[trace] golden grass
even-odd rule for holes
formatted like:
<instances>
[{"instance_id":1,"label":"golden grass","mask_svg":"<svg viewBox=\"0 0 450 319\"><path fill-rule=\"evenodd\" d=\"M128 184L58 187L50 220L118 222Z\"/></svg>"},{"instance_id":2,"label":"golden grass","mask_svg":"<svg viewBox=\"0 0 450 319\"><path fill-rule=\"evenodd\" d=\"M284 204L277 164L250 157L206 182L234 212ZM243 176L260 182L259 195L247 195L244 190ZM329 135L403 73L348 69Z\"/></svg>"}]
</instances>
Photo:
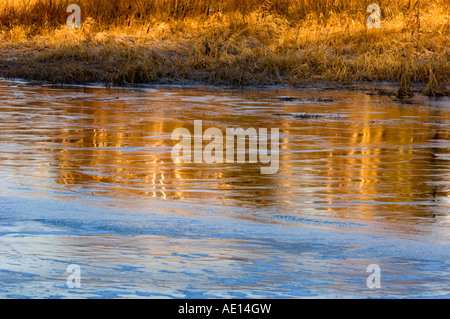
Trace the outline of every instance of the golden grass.
<instances>
[{"instance_id":1,"label":"golden grass","mask_svg":"<svg viewBox=\"0 0 450 319\"><path fill-rule=\"evenodd\" d=\"M2 0L0 7L1 26L19 22L28 25L53 26L65 23L65 10L69 4L74 3L80 5L85 15L92 17L102 25L122 25L134 21L146 22L150 19L155 18L160 20L171 19L180 19L189 18L204 19L218 13L224 14L233 13L239 13L245 15L257 11L279 15L291 20L301 20L311 15L323 19L342 14L354 16L364 13L368 5L375 2L371 0L75 0ZM416 0L382 0L378 1L383 10L383 15L388 18L413 10ZM429 2L443 6L446 0L434 0Z\"/></svg>"},{"instance_id":2,"label":"golden grass","mask_svg":"<svg viewBox=\"0 0 450 319\"><path fill-rule=\"evenodd\" d=\"M282 84L299 85L321 81L348 83L356 81L399 81L407 92L409 84L416 84L426 93L432 95L448 94L446 88L450 77L449 20L449 2L444 0L429 1L405 0L381 1L382 13L382 28L369 30L364 26L368 14L364 8L375 1L337 0L221 0L78 0L82 10L83 27L78 30L70 30L64 25L67 17L66 6L75 0L29 0L26 6L24 1L6 0L0 6L0 75L62 83L102 82L120 84L149 83L201 83L236 86Z\"/></svg>"}]
</instances>

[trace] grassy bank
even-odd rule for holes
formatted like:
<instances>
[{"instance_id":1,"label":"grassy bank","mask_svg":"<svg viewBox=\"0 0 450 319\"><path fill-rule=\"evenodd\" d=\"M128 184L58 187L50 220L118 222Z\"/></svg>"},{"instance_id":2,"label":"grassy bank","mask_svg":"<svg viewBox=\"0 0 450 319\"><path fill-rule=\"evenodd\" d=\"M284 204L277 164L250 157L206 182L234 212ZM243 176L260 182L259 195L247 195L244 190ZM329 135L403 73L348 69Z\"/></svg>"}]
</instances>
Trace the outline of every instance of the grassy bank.
<instances>
[{"instance_id":1,"label":"grassy bank","mask_svg":"<svg viewBox=\"0 0 450 319\"><path fill-rule=\"evenodd\" d=\"M408 0L380 1L382 12L382 29L367 29L365 23L369 15L366 11L367 5L375 1L334 0L224 0L220 1L200 0L77 0L32 0L28 1L6 0L0 6L0 76L49 81L53 83L74 83L101 82L119 84L148 83L197 83L239 86L281 84L300 85L323 81L350 83L354 81L400 81L406 94L410 85L414 84L425 93L431 95L447 94L450 75L450 40L449 2L445 0L426 1ZM72 2L78 3L82 10L82 28L74 30L65 27L67 5Z\"/></svg>"}]
</instances>

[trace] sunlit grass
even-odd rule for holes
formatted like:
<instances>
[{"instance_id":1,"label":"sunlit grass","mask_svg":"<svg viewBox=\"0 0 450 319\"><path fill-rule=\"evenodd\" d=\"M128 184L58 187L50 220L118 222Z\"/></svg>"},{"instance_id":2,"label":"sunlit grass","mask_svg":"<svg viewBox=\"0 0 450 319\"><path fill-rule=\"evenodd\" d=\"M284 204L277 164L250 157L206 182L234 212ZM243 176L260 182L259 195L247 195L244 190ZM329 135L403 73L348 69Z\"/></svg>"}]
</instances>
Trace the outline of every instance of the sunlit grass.
<instances>
[{"instance_id":1,"label":"sunlit grass","mask_svg":"<svg viewBox=\"0 0 450 319\"><path fill-rule=\"evenodd\" d=\"M4 75L57 82L102 82L123 84L149 82L153 83L192 82L233 85L290 84L296 85L326 80L347 83L354 81L400 81L405 88L412 83L419 84L423 91L431 95L444 94L450 77L449 22L449 4L444 0L430 2L411 0L380 1L382 12L382 28L369 30L365 24L368 14L365 9L374 1L332 0L221 0L136 0L132 1L106 0L35 0L25 1L7 0L0 4L0 62ZM70 30L65 26L67 5L74 2L81 5L83 25L80 30Z\"/></svg>"}]
</instances>

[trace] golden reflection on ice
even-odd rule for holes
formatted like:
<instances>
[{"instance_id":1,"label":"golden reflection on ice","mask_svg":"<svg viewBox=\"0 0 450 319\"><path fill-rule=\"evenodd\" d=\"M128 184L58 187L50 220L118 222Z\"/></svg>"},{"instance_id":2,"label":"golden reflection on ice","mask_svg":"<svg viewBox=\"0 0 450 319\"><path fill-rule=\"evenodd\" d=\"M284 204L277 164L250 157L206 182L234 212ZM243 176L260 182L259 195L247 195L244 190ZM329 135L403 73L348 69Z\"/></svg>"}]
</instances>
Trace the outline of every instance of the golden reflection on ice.
<instances>
[{"instance_id":1,"label":"golden reflection on ice","mask_svg":"<svg viewBox=\"0 0 450 319\"><path fill-rule=\"evenodd\" d=\"M47 100L48 108L35 107L31 96L26 100L28 107L22 111L21 106L14 104L3 106L1 112L10 116L2 121L0 127L5 134L0 136L0 142L6 143L18 138L17 143L35 152L24 158L24 150L11 150L0 161L8 167L25 173L29 170L35 184L45 183L51 188L60 188L114 198L189 200L223 206L246 206L261 209L276 208L286 214L323 214L335 217L366 219L382 218L387 221L415 222L425 217L432 221L435 215L447 219L450 177L449 158L444 156L450 146L450 113L448 108L420 105L401 105L393 102L387 97L374 97L361 93L339 91L315 93L292 89L206 93L201 89L173 90L167 89L134 91L130 90L82 89L59 90L41 88L40 94ZM276 175L260 175L259 164L187 164L171 160L171 149L176 142L170 139L173 129L184 127L193 131L193 121L203 120L203 128L216 127L224 131L228 127L280 128L280 170ZM315 119L301 119L290 116L275 116L276 113L290 114L305 113L331 115ZM302 103L313 98L331 96L335 103ZM297 97L301 103L289 103L276 98L289 95ZM35 157L37 166L29 164ZM40 89L25 88L30 91Z\"/></svg>"}]
</instances>

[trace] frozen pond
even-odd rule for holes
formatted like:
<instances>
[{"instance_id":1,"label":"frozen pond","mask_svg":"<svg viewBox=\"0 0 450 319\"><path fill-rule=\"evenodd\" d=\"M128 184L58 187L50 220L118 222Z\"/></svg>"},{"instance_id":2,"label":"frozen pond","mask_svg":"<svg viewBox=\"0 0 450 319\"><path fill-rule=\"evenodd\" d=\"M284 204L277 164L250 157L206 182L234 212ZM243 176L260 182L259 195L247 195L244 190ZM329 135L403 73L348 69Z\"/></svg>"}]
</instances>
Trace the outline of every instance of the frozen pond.
<instances>
[{"instance_id":1,"label":"frozen pond","mask_svg":"<svg viewBox=\"0 0 450 319\"><path fill-rule=\"evenodd\" d=\"M202 87L154 87L124 88L31 86L23 83L2 81L0 90L0 298L212 298L419 297L450 297L450 98L433 99L417 96L409 103L399 103L375 90L347 90L292 88L254 88L239 90ZM203 128L280 128L279 172L271 175L260 174L260 164L239 163L203 164L176 163L172 159L172 132L179 127L193 130L194 120L203 120ZM382 288L368 289L366 268L372 264L380 265ZM79 265L81 287L67 287L68 265Z\"/></svg>"}]
</instances>

